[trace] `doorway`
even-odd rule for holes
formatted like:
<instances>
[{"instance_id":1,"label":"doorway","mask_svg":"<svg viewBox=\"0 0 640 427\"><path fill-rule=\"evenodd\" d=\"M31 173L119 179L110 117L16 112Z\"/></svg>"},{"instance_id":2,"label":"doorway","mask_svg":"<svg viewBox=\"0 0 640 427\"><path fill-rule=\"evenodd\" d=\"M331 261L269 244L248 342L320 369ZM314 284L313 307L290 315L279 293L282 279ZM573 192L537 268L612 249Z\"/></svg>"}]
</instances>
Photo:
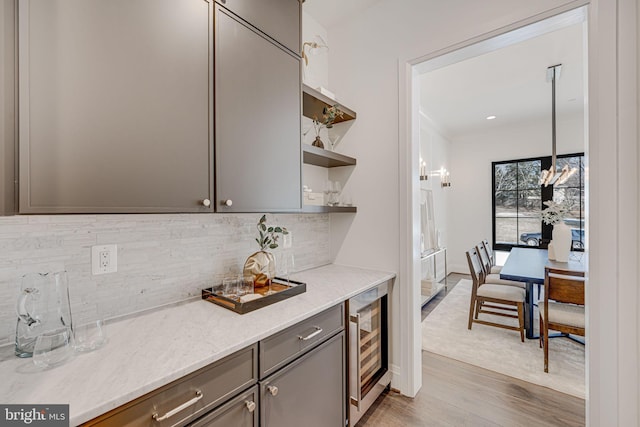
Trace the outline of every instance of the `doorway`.
<instances>
[{"instance_id":1,"label":"doorway","mask_svg":"<svg viewBox=\"0 0 640 427\"><path fill-rule=\"evenodd\" d=\"M496 244L493 238L496 207L492 199L492 162L547 156L551 149L550 112L550 87L545 81L546 67L564 62L566 72L562 79L565 86L558 117L564 121L558 137L559 153L587 152L586 59L586 30L587 8L581 7L413 65L412 72L414 105L419 109L411 114L419 123L419 130L412 132L413 139L419 139L418 150L412 150L411 163L417 165L419 177L426 173L430 179L419 181L418 191L428 188L440 202L434 204L436 233L449 253L449 272L468 273L464 252L485 238ZM414 283L419 283L422 273L419 259L413 258ZM510 243L517 245L520 234L517 227L510 233L516 236ZM413 217L413 229L419 228L420 217ZM534 81L533 88L527 87L527 79ZM446 176L441 172L446 169L451 174Z\"/></svg>"}]
</instances>

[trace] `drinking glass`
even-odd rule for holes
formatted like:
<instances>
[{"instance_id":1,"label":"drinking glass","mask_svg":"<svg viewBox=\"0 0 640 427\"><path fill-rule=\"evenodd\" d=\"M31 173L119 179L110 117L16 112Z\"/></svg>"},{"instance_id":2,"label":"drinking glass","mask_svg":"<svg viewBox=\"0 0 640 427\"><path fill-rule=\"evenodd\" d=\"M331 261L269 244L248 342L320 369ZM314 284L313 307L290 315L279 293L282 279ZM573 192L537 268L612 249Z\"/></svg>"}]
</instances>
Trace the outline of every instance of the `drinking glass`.
<instances>
[{"instance_id":1,"label":"drinking glass","mask_svg":"<svg viewBox=\"0 0 640 427\"><path fill-rule=\"evenodd\" d=\"M288 284L290 281L290 277L289 279L290 274L294 272L295 267L294 256L291 251L284 251L280 256L280 269L279 276L283 278Z\"/></svg>"},{"instance_id":2,"label":"drinking glass","mask_svg":"<svg viewBox=\"0 0 640 427\"><path fill-rule=\"evenodd\" d=\"M333 199L334 185L333 181L328 180L325 184L324 192L326 195L326 205L331 206L333 202Z\"/></svg>"},{"instance_id":3,"label":"drinking glass","mask_svg":"<svg viewBox=\"0 0 640 427\"><path fill-rule=\"evenodd\" d=\"M244 275L241 280L238 286L238 296L241 297L244 295L250 294L254 293L254 279L252 275Z\"/></svg>"},{"instance_id":4,"label":"drinking glass","mask_svg":"<svg viewBox=\"0 0 640 427\"><path fill-rule=\"evenodd\" d=\"M238 277L234 275L235 276L228 276L224 277L223 282L223 296L229 298L238 297Z\"/></svg>"},{"instance_id":5,"label":"drinking glass","mask_svg":"<svg viewBox=\"0 0 640 427\"><path fill-rule=\"evenodd\" d=\"M265 293L264 291L264 295L271 295L276 293L276 291L272 290L272 281L275 279L273 278L272 278L268 280L268 289Z\"/></svg>"},{"instance_id":6,"label":"drinking glass","mask_svg":"<svg viewBox=\"0 0 640 427\"><path fill-rule=\"evenodd\" d=\"M285 249L290 249L292 246L292 232L288 230L288 234L284 234L282 237L282 248Z\"/></svg>"},{"instance_id":7,"label":"drinking glass","mask_svg":"<svg viewBox=\"0 0 640 427\"><path fill-rule=\"evenodd\" d=\"M342 190L342 187L340 182L338 181L334 181L331 186L332 189L330 199L330 205L333 206L337 206L339 203L339 197Z\"/></svg>"},{"instance_id":8,"label":"drinking glass","mask_svg":"<svg viewBox=\"0 0 640 427\"><path fill-rule=\"evenodd\" d=\"M33 352L33 361L35 365L41 368L47 368L59 365L63 363L69 358L72 353L72 336L70 328L66 327L40 334L36 339Z\"/></svg>"},{"instance_id":9,"label":"drinking glass","mask_svg":"<svg viewBox=\"0 0 640 427\"><path fill-rule=\"evenodd\" d=\"M103 346L107 341L103 320L97 320L78 326L74 327L73 336L74 334L74 349L78 352L89 352L97 349Z\"/></svg>"}]
</instances>

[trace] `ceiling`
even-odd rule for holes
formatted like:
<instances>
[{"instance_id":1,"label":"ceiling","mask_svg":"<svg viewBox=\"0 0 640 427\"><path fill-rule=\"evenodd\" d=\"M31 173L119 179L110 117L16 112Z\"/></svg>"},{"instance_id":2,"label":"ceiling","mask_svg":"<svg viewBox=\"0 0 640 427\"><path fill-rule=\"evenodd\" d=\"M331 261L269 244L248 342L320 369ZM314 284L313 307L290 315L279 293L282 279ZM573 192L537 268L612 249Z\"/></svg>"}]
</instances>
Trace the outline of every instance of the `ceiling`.
<instances>
[{"instance_id":1,"label":"ceiling","mask_svg":"<svg viewBox=\"0 0 640 427\"><path fill-rule=\"evenodd\" d=\"M566 114L580 114L584 107L584 72L583 38L584 24L578 23L487 53L427 72L420 77L420 111L427 115L443 134L449 138L473 132L486 131L494 127L551 117L551 83L546 81L546 68L556 64L562 64L560 78L556 80L556 104L558 121ZM485 120L489 115L496 115L496 120Z\"/></svg>"},{"instance_id":2,"label":"ceiling","mask_svg":"<svg viewBox=\"0 0 640 427\"><path fill-rule=\"evenodd\" d=\"M566 115L583 113L585 100L584 27L583 11L576 10L531 25L496 38L504 40L494 42L490 52L482 54L469 54L463 49L452 54L453 60L438 58L415 68L421 73L420 80L420 112L427 116L445 136L450 138L469 133L486 131L501 126L551 118L551 85L546 79L547 67L562 63L561 75L556 84L556 95L557 116L559 120ZM303 9L327 30L360 14L382 0L305 0ZM490 115L496 115L495 120L485 120Z\"/></svg>"}]
</instances>

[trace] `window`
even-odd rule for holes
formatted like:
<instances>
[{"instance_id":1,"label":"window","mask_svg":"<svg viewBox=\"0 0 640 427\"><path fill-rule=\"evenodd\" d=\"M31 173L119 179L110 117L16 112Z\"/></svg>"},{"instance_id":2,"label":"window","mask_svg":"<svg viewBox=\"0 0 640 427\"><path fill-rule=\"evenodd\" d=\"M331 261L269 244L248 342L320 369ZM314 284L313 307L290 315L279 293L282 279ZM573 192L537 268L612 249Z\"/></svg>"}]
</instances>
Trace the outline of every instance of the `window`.
<instances>
[{"instance_id":1,"label":"window","mask_svg":"<svg viewBox=\"0 0 640 427\"><path fill-rule=\"evenodd\" d=\"M492 163L493 173L493 234L494 248L498 250L508 250L514 246L545 246L551 238L552 226L543 225L540 216L544 201L553 199L558 202L567 201L571 208L569 216L565 219L565 223L572 227L573 245L574 249L584 249L584 158L583 154L558 156L556 168L560 169L566 164L579 170L564 184L547 187L539 185L539 177L542 169L548 169L551 164L551 157L545 157L505 161Z\"/></svg>"}]
</instances>

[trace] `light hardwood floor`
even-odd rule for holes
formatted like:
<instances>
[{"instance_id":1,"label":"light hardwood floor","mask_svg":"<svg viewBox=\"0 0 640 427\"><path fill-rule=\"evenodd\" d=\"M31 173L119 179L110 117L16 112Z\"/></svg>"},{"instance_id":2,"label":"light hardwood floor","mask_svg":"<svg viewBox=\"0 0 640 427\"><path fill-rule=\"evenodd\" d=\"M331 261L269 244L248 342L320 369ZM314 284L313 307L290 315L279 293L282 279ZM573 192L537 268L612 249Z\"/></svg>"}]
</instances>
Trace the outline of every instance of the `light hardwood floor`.
<instances>
[{"instance_id":1,"label":"light hardwood floor","mask_svg":"<svg viewBox=\"0 0 640 427\"><path fill-rule=\"evenodd\" d=\"M507 427L528 426L585 426L585 401L556 391L435 354L423 351L422 356L423 385L416 397L412 399L393 391L384 392L360 421L356 427L371 427L376 426L395 427L452 426L503 426ZM444 291L423 308L423 320L445 296ZM469 278L464 275L449 275L448 280L449 292L461 278Z\"/></svg>"}]
</instances>

